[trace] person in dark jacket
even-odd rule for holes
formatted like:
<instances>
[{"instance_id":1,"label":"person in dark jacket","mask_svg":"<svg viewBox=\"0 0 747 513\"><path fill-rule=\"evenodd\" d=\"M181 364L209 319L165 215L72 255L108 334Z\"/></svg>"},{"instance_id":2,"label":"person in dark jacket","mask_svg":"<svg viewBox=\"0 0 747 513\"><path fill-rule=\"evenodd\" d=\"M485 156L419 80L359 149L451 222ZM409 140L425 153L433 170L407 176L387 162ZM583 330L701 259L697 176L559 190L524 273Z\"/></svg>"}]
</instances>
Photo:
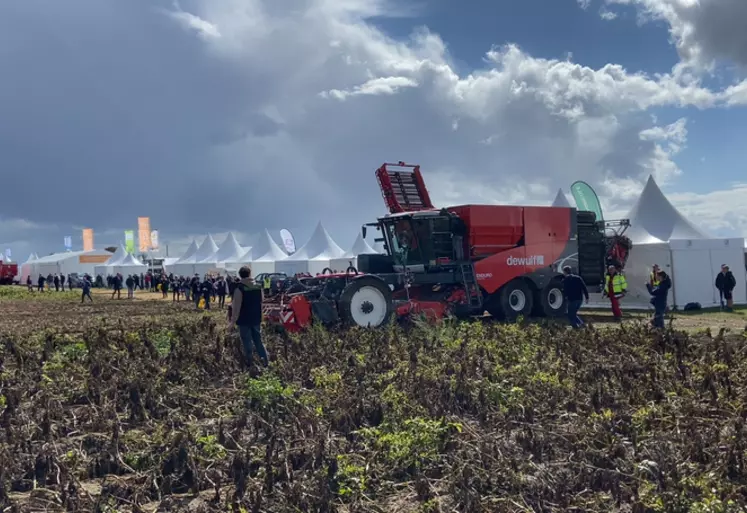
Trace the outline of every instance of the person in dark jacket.
<instances>
[{"instance_id":1,"label":"person in dark jacket","mask_svg":"<svg viewBox=\"0 0 747 513\"><path fill-rule=\"evenodd\" d=\"M39 274L38 283L38 290L39 292L43 292L44 291L45 281L46 281L44 276L40 275Z\"/></svg>"},{"instance_id":2,"label":"person in dark jacket","mask_svg":"<svg viewBox=\"0 0 747 513\"><path fill-rule=\"evenodd\" d=\"M726 302L726 311L733 311L733 291L736 286L736 280L726 263L721 266L721 271L717 276L715 282L715 286L719 291L721 299L721 307L724 308L724 299Z\"/></svg>"},{"instance_id":3,"label":"person in dark jacket","mask_svg":"<svg viewBox=\"0 0 747 513\"><path fill-rule=\"evenodd\" d=\"M26 281L27 287L29 292L33 292L33 283L30 274L29 274Z\"/></svg>"},{"instance_id":4,"label":"person in dark jacket","mask_svg":"<svg viewBox=\"0 0 747 513\"><path fill-rule=\"evenodd\" d=\"M60 290L59 286L60 284L60 280L58 275L56 274L55 273L53 280L55 291L59 291Z\"/></svg>"},{"instance_id":5,"label":"person in dark jacket","mask_svg":"<svg viewBox=\"0 0 747 513\"><path fill-rule=\"evenodd\" d=\"M112 284L113 290L111 298L113 300L116 294L117 299L121 299L122 279L121 275L117 274L112 279Z\"/></svg>"},{"instance_id":6,"label":"person in dark jacket","mask_svg":"<svg viewBox=\"0 0 747 513\"><path fill-rule=\"evenodd\" d=\"M232 299L229 329L238 328L239 334L243 347L247 366L251 367L254 349L261 360L264 367L269 366L269 360L266 349L261 340L261 329L263 293L262 286L254 282L251 277L251 269L245 265L239 271L239 276L241 280L237 285Z\"/></svg>"},{"instance_id":7,"label":"person in dark jacket","mask_svg":"<svg viewBox=\"0 0 747 513\"><path fill-rule=\"evenodd\" d=\"M135 283L134 279L132 275L128 275L128 276L125 282L127 289L127 298L129 299L133 299L134 297L134 287Z\"/></svg>"},{"instance_id":8,"label":"person in dark jacket","mask_svg":"<svg viewBox=\"0 0 747 513\"><path fill-rule=\"evenodd\" d=\"M652 320L652 325L657 328L664 328L664 316L667 306L668 293L672 285L671 280L665 272L660 270L658 273L659 286L653 286L649 281L646 285L648 290L651 295L651 303L654 307L654 316Z\"/></svg>"},{"instance_id":9,"label":"person in dark jacket","mask_svg":"<svg viewBox=\"0 0 747 513\"><path fill-rule=\"evenodd\" d=\"M205 303L204 308L206 310L210 310L210 303L212 296L214 292L213 282L206 276L200 287L200 291ZM198 300L198 306L199 304L199 298Z\"/></svg>"},{"instance_id":10,"label":"person in dark jacket","mask_svg":"<svg viewBox=\"0 0 747 513\"><path fill-rule=\"evenodd\" d=\"M91 294L91 284L90 280L85 276L81 282L82 290L81 303L84 302L86 297L92 302L93 302Z\"/></svg>"},{"instance_id":11,"label":"person in dark jacket","mask_svg":"<svg viewBox=\"0 0 747 513\"><path fill-rule=\"evenodd\" d=\"M63 274L60 275L60 280L61 290L64 291L65 289L66 276Z\"/></svg>"},{"instance_id":12,"label":"person in dark jacket","mask_svg":"<svg viewBox=\"0 0 747 513\"><path fill-rule=\"evenodd\" d=\"M583 304L584 298L588 303L589 299L588 290L582 278L573 274L570 265L563 268L564 279L563 277L563 292L567 301L567 311L568 319L572 327L576 329L582 327L584 323L582 319L578 316L578 312Z\"/></svg>"}]
</instances>

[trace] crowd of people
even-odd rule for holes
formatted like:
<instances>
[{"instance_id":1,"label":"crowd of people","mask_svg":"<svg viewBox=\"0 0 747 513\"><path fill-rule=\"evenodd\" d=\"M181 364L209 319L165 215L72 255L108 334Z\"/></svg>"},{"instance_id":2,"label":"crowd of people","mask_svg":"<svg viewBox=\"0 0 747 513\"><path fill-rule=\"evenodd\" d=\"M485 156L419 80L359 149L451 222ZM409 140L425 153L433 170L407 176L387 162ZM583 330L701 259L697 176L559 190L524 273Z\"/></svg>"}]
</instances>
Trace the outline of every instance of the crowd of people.
<instances>
[{"instance_id":1,"label":"crowd of people","mask_svg":"<svg viewBox=\"0 0 747 513\"><path fill-rule=\"evenodd\" d=\"M668 298L672 285L672 278L656 264L653 266L646 285L653 311L651 325L656 328L665 328L665 315L668 308ZM579 328L585 324L578 314L584 301L589 302L589 293L585 283L578 275L573 274L571 267L567 266L563 270L564 277L563 281L564 295L566 295L568 320L572 327ZM628 291L627 279L622 271L612 264L608 268L604 283L603 296L609 299L613 316L616 322L622 321L621 301L626 295ZM716 277L714 285L719 292L722 310L733 311L733 292L736 286L736 278L725 263Z\"/></svg>"}]
</instances>

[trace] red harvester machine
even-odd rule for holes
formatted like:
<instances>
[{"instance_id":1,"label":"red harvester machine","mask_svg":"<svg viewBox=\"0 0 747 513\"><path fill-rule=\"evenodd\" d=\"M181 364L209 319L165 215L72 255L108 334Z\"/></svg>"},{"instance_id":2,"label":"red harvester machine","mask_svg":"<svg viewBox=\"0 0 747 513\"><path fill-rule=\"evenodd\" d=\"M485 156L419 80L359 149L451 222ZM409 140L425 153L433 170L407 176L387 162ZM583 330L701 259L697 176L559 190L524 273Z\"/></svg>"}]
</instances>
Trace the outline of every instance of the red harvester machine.
<instances>
[{"instance_id":1,"label":"red harvester machine","mask_svg":"<svg viewBox=\"0 0 747 513\"><path fill-rule=\"evenodd\" d=\"M18 274L18 265L15 263L5 263L0 259L0 285L10 285Z\"/></svg>"},{"instance_id":2,"label":"red harvester machine","mask_svg":"<svg viewBox=\"0 0 747 513\"><path fill-rule=\"evenodd\" d=\"M563 207L534 207L479 205L461 205L438 209L432 204L419 167L400 163L381 165L376 174L389 214L363 227L363 235L371 226L382 234L375 241L384 243L387 254L359 255L357 269L351 268L344 274L327 273L314 277L288 280L282 293L266 301L265 312L269 319L291 331L298 331L314 322L330 325L341 322L353 325L376 327L386 324L394 317L400 318L418 314L434 319L450 315L465 317L488 313L497 318L511 320L521 316L561 316L566 307L562 290L562 268L569 264L591 288L602 285L608 263L624 267L631 243L623 234L628 221L597 222L594 213Z\"/></svg>"}]
</instances>

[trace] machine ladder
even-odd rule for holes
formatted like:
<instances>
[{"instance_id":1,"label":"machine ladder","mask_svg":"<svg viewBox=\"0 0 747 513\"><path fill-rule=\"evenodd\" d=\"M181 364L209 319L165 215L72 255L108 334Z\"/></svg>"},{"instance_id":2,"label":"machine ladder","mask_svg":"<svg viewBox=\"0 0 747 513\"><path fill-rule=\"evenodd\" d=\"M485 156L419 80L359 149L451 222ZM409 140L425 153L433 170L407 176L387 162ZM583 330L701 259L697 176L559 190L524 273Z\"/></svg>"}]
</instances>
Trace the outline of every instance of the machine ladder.
<instances>
[{"instance_id":1,"label":"machine ladder","mask_svg":"<svg viewBox=\"0 0 747 513\"><path fill-rule=\"evenodd\" d=\"M481 290L477 282L473 263L461 264L460 269L464 286L470 308L478 309L483 306L483 299Z\"/></svg>"}]
</instances>

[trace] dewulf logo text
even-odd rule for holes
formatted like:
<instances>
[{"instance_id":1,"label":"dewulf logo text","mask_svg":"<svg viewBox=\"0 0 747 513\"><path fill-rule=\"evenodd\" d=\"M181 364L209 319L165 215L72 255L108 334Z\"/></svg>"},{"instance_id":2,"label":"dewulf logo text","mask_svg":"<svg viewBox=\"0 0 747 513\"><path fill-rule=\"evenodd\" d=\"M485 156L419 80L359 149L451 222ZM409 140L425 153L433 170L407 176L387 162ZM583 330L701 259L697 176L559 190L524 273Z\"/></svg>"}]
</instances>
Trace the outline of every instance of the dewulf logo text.
<instances>
[{"instance_id":1,"label":"dewulf logo text","mask_svg":"<svg viewBox=\"0 0 747 513\"><path fill-rule=\"evenodd\" d=\"M533 255L532 256L522 257L523 258L515 257L508 257L506 262L508 266L520 266L524 265L529 266L544 266L544 255Z\"/></svg>"}]
</instances>

